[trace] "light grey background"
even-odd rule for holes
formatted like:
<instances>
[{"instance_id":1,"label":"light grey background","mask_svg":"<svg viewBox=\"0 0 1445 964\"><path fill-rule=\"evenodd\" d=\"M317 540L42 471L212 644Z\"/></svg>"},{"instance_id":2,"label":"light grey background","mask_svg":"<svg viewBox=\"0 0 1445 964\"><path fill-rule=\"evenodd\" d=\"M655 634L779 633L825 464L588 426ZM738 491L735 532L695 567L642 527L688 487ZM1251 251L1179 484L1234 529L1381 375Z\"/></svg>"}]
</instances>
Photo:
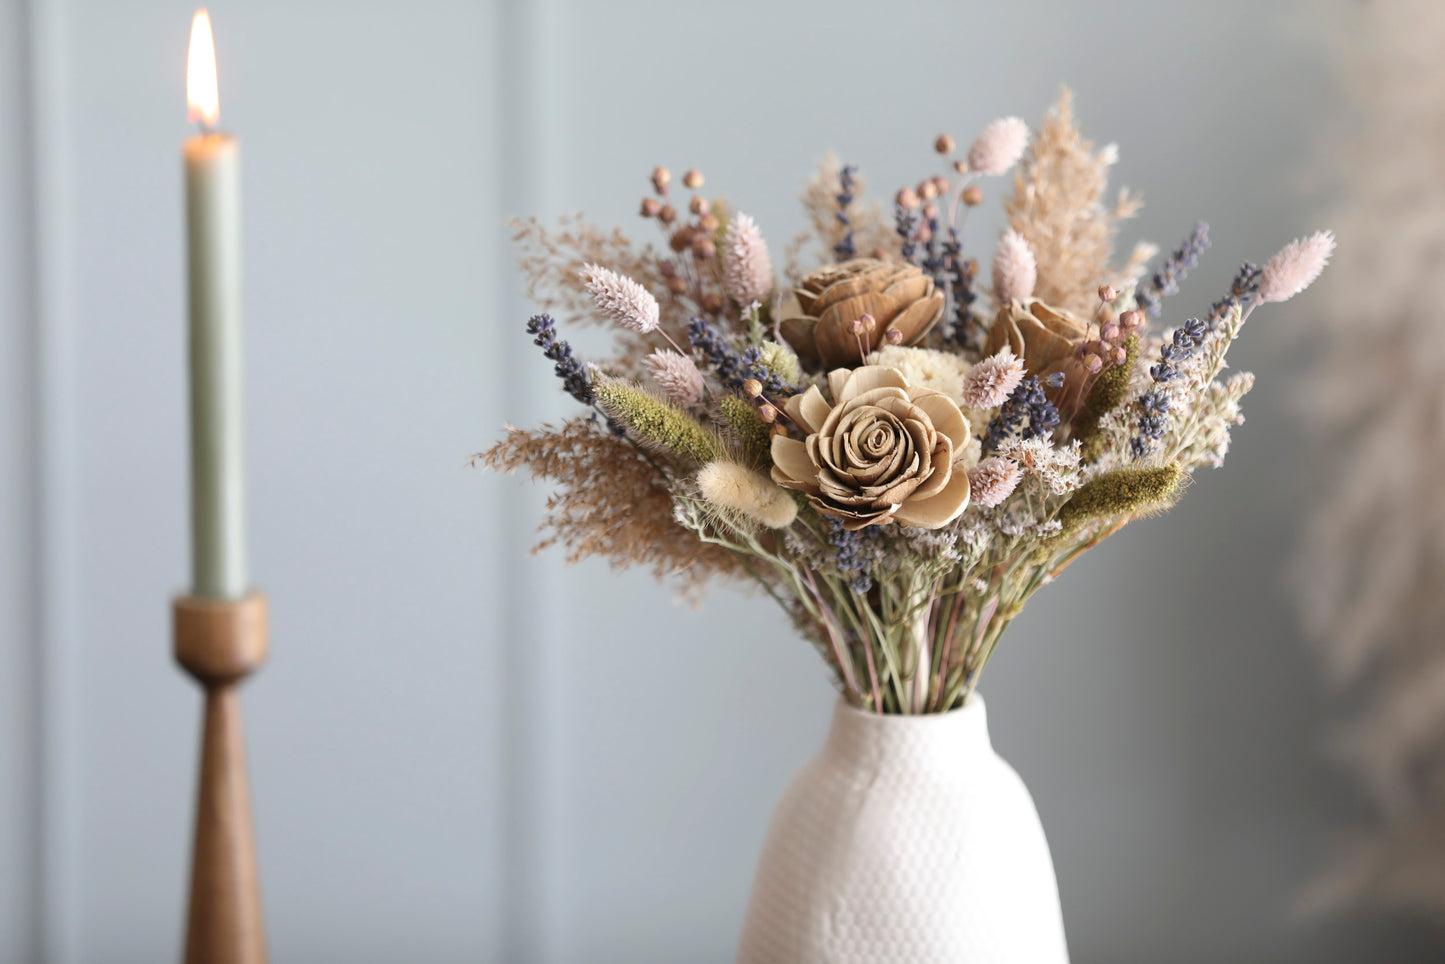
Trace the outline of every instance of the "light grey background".
<instances>
[{"instance_id":1,"label":"light grey background","mask_svg":"<svg viewBox=\"0 0 1445 964\"><path fill-rule=\"evenodd\" d=\"M879 193L933 170L929 144L940 129L964 141L999 113L1037 119L1068 80L1090 136L1122 145L1117 179L1145 192L1148 208L1126 234L1172 246L1201 215L1211 221L1216 247L1170 308L1202 312L1238 264L1320 225L1323 200L1299 189L1334 99L1311 21L1321 7L1250 3L661 3L256 0L214 7L224 125L243 138L254 574L273 605L273 659L245 696L272 957L279 961L728 961L765 820L786 778L820 743L832 696L818 661L764 602L721 591L694 612L642 577L525 556L540 497L534 489L462 468L507 419L524 424L568 410L520 328L526 317L500 223L507 214L579 210L640 232L633 213L653 164L703 167L713 188L757 217L777 250L802 224L793 196L828 148L861 165ZM178 946L197 739L197 695L168 662L167 599L186 579L180 159L188 4L170 0L7 0L0 8L0 886L0 960L108 963L172 959ZM1205 474L1170 517L1131 527L1037 599L1011 632L985 680L996 744L1032 786L1056 857L1071 947L1077 962L1335 962L1439 960L1443 945L1403 922L1300 922L1290 901L1361 812L1348 785L1317 752L1329 708L1280 583L1306 480L1286 390L1302 349L1279 333L1286 313L1260 313L1236 359L1262 376L1227 468ZM1000 222L995 187L968 240L986 250Z\"/></svg>"}]
</instances>

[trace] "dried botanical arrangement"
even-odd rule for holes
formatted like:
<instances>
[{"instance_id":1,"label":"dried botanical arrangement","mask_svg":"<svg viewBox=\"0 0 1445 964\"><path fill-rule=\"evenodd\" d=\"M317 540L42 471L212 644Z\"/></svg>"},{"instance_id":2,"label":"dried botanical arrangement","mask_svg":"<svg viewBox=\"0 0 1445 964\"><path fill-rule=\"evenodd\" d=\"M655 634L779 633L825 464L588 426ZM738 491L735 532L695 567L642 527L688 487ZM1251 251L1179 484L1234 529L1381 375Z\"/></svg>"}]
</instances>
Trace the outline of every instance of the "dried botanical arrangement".
<instances>
[{"instance_id":1,"label":"dried botanical arrangement","mask_svg":"<svg viewBox=\"0 0 1445 964\"><path fill-rule=\"evenodd\" d=\"M961 155L946 134L933 144L943 170L895 193L891 219L866 198L856 167L826 164L802 196L813 231L792 248L786 280L779 282L759 224L704 194L702 173L689 169L677 190L667 169L657 167L639 213L661 232L659 245L638 245L574 219L552 231L534 220L517 225L521 267L542 309L527 328L584 414L558 427L515 429L477 460L497 470L524 470L553 484L541 544L566 546L570 560L599 555L620 566L642 565L694 592L714 577L750 581L774 599L818 648L851 705L878 713L939 713L965 704L1008 625L1036 591L1127 522L1169 508L1196 468L1221 464L1251 375L1224 375L1226 353L1257 306L1291 297L1316 278L1334 247L1328 232L1293 243L1261 269L1249 263L1207 314L1162 331L1155 318L1209 242L1204 224L1151 271L1152 246L1139 246L1122 265L1111 264L1118 227L1139 205L1127 192L1105 201L1114 148L1095 149L1076 129L1067 92L1036 135L1013 116L992 122ZM963 244L968 213L984 202L983 185L1012 171L1008 225L992 257L987 286ZM607 324L617 332L617 357L585 364L558 332L558 324ZM823 263L798 268L812 247Z\"/></svg>"},{"instance_id":2,"label":"dried botanical arrangement","mask_svg":"<svg viewBox=\"0 0 1445 964\"><path fill-rule=\"evenodd\" d=\"M1301 613L1321 644L1329 678L1357 707L1335 744L1379 811L1378 819L1316 884L1306 901L1316 908L1368 907L1403 909L1445 924L1445 595L1445 507L1440 480L1445 471L1445 323L1438 308L1445 285L1439 262L1445 235L1445 189L1436 173L1445 161L1445 135L1437 121L1445 74L1434 40L1445 27L1445 8L1431 0L1403 0L1334 10L1335 49L1350 112L1327 156L1343 188L1340 215L1355 255L1341 263L1321 310L1307 318L1309 338L1328 345L1307 406L1328 442L1330 479L1298 553Z\"/></svg>"}]
</instances>

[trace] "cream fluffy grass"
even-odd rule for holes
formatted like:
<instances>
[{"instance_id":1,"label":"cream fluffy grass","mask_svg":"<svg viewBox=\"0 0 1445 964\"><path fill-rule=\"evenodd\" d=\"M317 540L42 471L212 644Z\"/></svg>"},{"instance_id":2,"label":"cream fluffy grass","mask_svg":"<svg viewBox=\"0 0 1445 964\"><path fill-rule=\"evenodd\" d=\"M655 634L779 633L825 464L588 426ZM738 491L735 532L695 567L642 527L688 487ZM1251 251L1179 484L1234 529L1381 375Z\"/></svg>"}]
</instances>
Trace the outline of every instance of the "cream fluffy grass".
<instances>
[{"instance_id":1,"label":"cream fluffy grass","mask_svg":"<svg viewBox=\"0 0 1445 964\"><path fill-rule=\"evenodd\" d=\"M796 517L798 509L794 499L765 475L739 464L726 461L714 461L703 466L697 474L697 484L705 499L716 506L738 512L749 519L770 528L782 528L791 524Z\"/></svg>"}]
</instances>

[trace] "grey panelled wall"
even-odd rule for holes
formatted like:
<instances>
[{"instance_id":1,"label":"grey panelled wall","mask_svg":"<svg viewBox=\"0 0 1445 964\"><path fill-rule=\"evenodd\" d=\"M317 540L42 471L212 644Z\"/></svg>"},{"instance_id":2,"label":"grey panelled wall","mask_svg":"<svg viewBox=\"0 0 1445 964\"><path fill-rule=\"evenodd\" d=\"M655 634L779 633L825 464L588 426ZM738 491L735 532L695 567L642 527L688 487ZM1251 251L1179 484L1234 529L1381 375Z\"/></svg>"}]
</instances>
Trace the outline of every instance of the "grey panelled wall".
<instances>
[{"instance_id":1,"label":"grey panelled wall","mask_svg":"<svg viewBox=\"0 0 1445 964\"><path fill-rule=\"evenodd\" d=\"M35 839L38 797L20 789L35 784L38 756L35 707L29 685L34 676L35 583L30 572L35 554L33 515L36 487L32 469L35 440L35 399L31 368L34 328L20 321L31 313L32 293L28 282L31 243L29 210L24 185L29 181L29 156L26 150L0 150L0 325L0 960L26 960L36 952L36 931L32 926L38 901L33 887L23 886L35 877L39 852ZM8 4L0 12L0 144L27 144L28 113L25 20L20 9Z\"/></svg>"},{"instance_id":2,"label":"grey panelled wall","mask_svg":"<svg viewBox=\"0 0 1445 964\"><path fill-rule=\"evenodd\" d=\"M1149 206L1127 235L1171 244L1207 215L1217 246L1172 307L1200 311L1238 264L1320 224L1319 203L1296 189L1332 100L1308 24L1316 4L910 3L259 0L214 6L224 124L243 138L254 574L273 601L273 661L245 691L254 791L273 958L288 961L727 961L766 819L784 780L820 742L832 696L814 655L764 603L722 590L694 612L642 577L525 556L540 493L462 468L507 419L522 424L568 411L519 325L527 314L499 225L506 214L578 210L641 231L632 212L652 165L702 166L714 188L757 217L777 249L802 225L793 198L817 156L834 147L881 191L924 173L939 129L963 140L1000 112L1036 120L1067 79L1089 132L1122 148L1117 180L1144 190ZM167 601L186 571L180 178L184 51L191 6L178 0L29 0L0 7L0 633L0 959L107 964L171 959L178 947L199 701L167 659ZM1326 709L1278 578L1295 522L1294 430L1284 388L1297 355L1260 315L1237 359L1263 376L1228 468L1205 475L1171 517L1132 528L1043 595L1011 634L986 682L996 743L1032 786L1055 852L1074 958L1082 962L1407 962L1439 959L1440 945L1399 925L1292 923L1289 901L1357 813L1347 786L1316 753ZM970 225L970 242L983 249L1000 225L995 205Z\"/></svg>"}]
</instances>

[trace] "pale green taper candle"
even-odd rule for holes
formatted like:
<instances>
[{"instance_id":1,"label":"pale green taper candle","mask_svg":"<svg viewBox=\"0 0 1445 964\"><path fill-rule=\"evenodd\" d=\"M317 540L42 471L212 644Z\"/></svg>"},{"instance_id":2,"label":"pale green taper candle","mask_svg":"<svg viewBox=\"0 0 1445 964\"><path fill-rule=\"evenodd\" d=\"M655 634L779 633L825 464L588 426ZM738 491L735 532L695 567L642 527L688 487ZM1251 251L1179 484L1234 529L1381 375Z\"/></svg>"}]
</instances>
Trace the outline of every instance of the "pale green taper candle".
<instances>
[{"instance_id":1,"label":"pale green taper candle","mask_svg":"<svg viewBox=\"0 0 1445 964\"><path fill-rule=\"evenodd\" d=\"M189 345L193 596L234 600L248 590L244 464L243 357L238 141L227 135L206 132L185 141L189 301Z\"/></svg>"}]
</instances>

